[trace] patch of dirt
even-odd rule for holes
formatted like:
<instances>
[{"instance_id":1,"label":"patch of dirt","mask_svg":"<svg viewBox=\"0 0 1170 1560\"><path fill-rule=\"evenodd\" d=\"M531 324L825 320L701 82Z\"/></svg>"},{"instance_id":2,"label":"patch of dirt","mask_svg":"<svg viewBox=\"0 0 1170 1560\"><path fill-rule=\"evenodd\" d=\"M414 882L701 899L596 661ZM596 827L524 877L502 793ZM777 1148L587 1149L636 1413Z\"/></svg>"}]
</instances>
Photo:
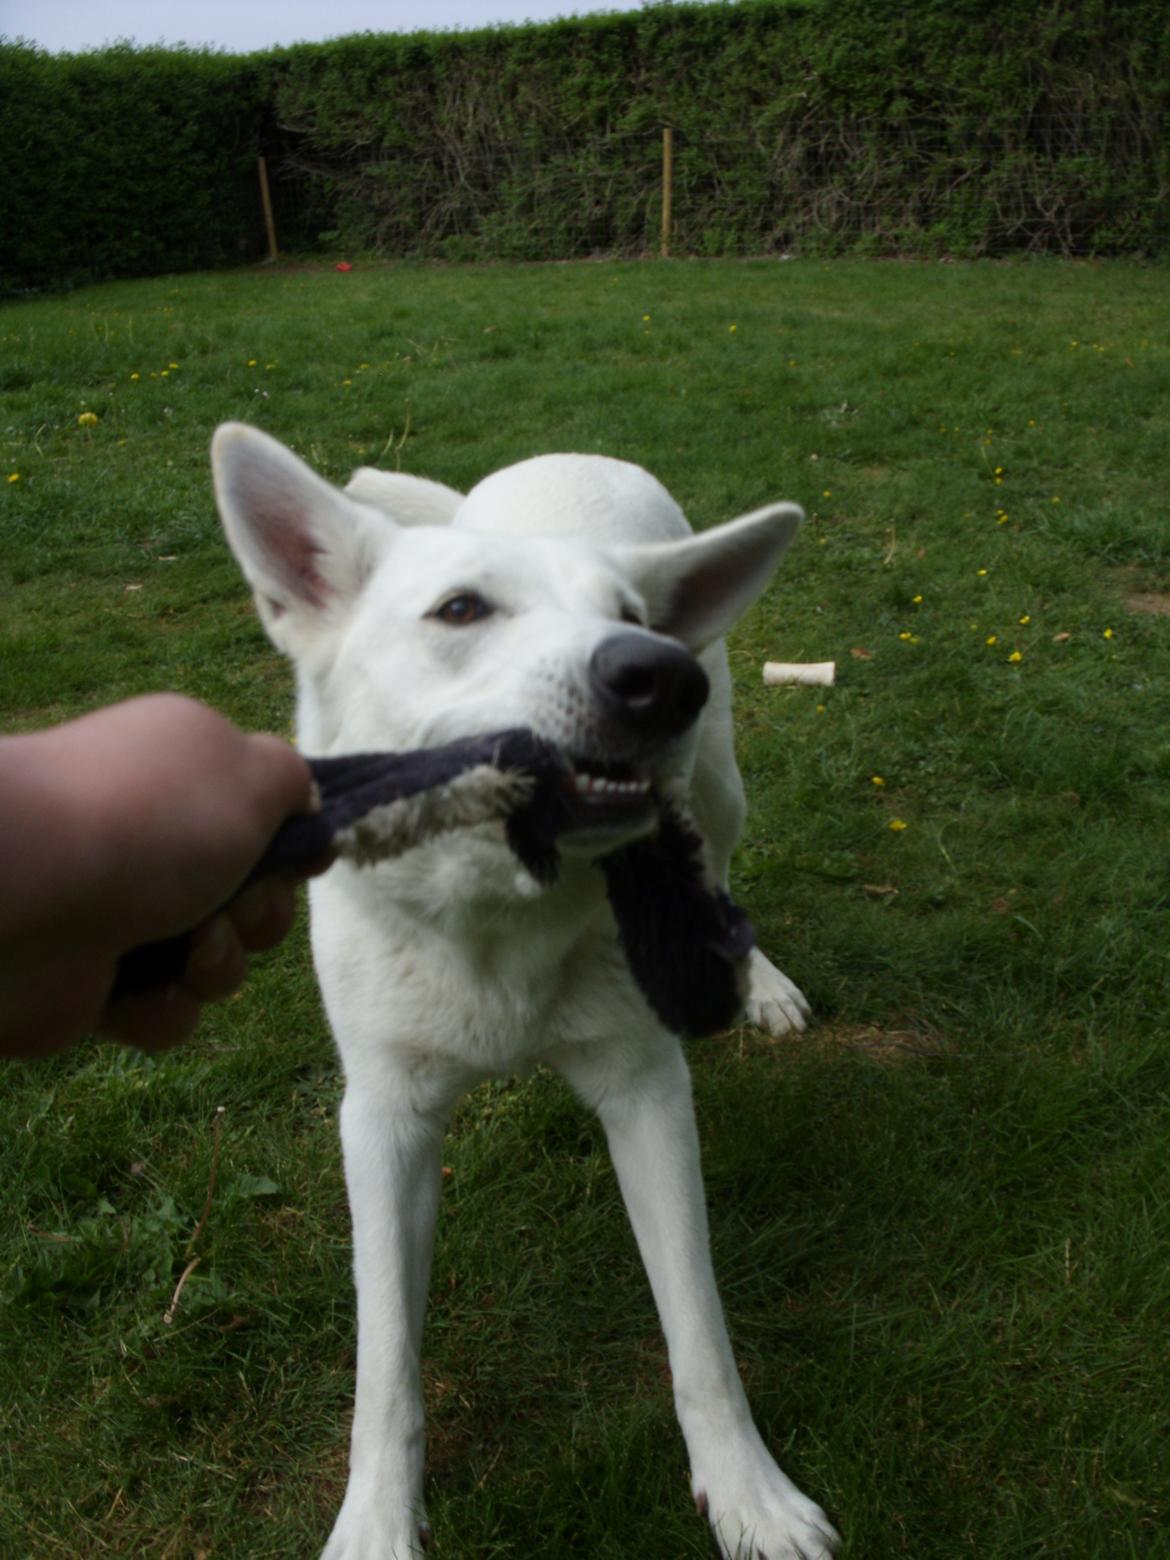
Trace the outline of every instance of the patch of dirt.
<instances>
[{"instance_id":1,"label":"patch of dirt","mask_svg":"<svg viewBox=\"0 0 1170 1560\"><path fill-rule=\"evenodd\" d=\"M1124 603L1127 611L1138 614L1170 617L1170 593L1148 592L1135 592L1126 596Z\"/></svg>"},{"instance_id":2,"label":"patch of dirt","mask_svg":"<svg viewBox=\"0 0 1170 1560\"><path fill-rule=\"evenodd\" d=\"M859 1052L884 1065L895 1066L909 1062L933 1059L950 1054L950 1045L939 1036L919 1030L867 1025L827 1025L816 1026L808 1036L809 1041L831 1053Z\"/></svg>"}]
</instances>

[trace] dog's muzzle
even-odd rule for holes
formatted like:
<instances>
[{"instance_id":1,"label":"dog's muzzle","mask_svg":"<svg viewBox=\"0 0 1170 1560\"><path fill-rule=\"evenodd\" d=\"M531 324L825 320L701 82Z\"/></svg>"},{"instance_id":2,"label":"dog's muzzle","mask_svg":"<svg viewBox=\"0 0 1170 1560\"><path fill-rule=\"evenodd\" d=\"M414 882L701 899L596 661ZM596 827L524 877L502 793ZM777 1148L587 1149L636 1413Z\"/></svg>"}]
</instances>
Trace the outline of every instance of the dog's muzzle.
<instances>
[{"instance_id":1,"label":"dog's muzzle","mask_svg":"<svg viewBox=\"0 0 1170 1560\"><path fill-rule=\"evenodd\" d=\"M594 705L593 735L589 747L565 753L567 767L561 787L563 816L558 826L558 838L568 849L599 854L654 830L658 825L660 799L649 770L694 723L709 696L709 681L699 662L680 644L649 632L614 633L596 646L587 665L588 683Z\"/></svg>"},{"instance_id":2,"label":"dog's muzzle","mask_svg":"<svg viewBox=\"0 0 1170 1560\"><path fill-rule=\"evenodd\" d=\"M590 687L604 715L627 735L642 741L665 741L681 735L693 724L709 696L709 680L698 660L680 644L645 633L629 632L610 636L600 643L591 657L588 670Z\"/></svg>"}]
</instances>

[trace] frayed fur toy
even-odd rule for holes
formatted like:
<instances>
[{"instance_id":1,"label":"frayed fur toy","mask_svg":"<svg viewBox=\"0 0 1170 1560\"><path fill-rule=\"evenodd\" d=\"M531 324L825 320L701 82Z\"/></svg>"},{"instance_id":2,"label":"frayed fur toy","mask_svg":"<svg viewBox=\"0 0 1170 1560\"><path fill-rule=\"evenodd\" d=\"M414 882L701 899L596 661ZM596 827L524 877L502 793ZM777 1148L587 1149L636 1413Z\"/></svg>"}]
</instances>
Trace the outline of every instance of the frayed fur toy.
<instances>
[{"instance_id":1,"label":"frayed fur toy","mask_svg":"<svg viewBox=\"0 0 1170 1560\"><path fill-rule=\"evenodd\" d=\"M308 760L321 799L320 810L286 819L243 887L276 872L301 870L330 852L358 866L371 866L398 856L442 833L495 820L503 822L509 846L526 869L541 883L552 883L558 872L557 840L573 823L571 769L555 747L525 729L515 729L405 753L366 754ZM705 870L703 843L691 819L676 802L657 796L658 829L599 858L624 955L643 995L662 1022L676 1033L694 1037L726 1028L740 1016L745 996L745 962L755 940L747 917ZM182 936L134 949L121 959L113 995L120 996L177 978L184 967L189 942Z\"/></svg>"}]
</instances>

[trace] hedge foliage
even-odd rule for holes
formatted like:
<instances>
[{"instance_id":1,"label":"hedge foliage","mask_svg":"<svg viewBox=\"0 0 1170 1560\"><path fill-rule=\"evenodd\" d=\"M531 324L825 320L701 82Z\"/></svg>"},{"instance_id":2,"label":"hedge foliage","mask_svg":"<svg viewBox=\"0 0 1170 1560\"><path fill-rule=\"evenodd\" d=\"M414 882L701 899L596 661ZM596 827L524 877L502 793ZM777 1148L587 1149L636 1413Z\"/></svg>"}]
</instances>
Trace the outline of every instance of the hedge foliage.
<instances>
[{"instance_id":1,"label":"hedge foliage","mask_svg":"<svg viewBox=\"0 0 1170 1560\"><path fill-rule=\"evenodd\" d=\"M56 58L16 45L0 45L0 179L0 268L10 289L77 274L120 275L214 265L252 255L263 241L255 184L256 153L266 149L285 205L282 238L396 255L534 258L647 251L658 245L661 125L676 127L675 253L804 251L1154 253L1170 249L1170 32L1161 0L741 0L734 4L650 4L643 11L460 34L365 35L247 57L126 47Z\"/></svg>"},{"instance_id":2,"label":"hedge foliage","mask_svg":"<svg viewBox=\"0 0 1170 1560\"><path fill-rule=\"evenodd\" d=\"M978 253L1031 248L1072 252L1155 251L1169 242L1166 196L1170 183L1170 34L1161 0L823 0L747 0L735 5L656 5L639 12L454 37L363 37L289 51L276 76L277 115L300 139L300 165L331 194L344 241L381 252L535 257L644 250L655 246L661 204L656 138L663 123L676 127L675 249L684 253L765 252L794 246Z\"/></svg>"},{"instance_id":3,"label":"hedge foliage","mask_svg":"<svg viewBox=\"0 0 1170 1560\"><path fill-rule=\"evenodd\" d=\"M91 54L55 57L34 49L5 44L0 46L0 269L5 291L42 286L68 278L141 275L237 262L254 251L257 148L271 91L269 74L257 62L214 53L119 46Z\"/></svg>"}]
</instances>

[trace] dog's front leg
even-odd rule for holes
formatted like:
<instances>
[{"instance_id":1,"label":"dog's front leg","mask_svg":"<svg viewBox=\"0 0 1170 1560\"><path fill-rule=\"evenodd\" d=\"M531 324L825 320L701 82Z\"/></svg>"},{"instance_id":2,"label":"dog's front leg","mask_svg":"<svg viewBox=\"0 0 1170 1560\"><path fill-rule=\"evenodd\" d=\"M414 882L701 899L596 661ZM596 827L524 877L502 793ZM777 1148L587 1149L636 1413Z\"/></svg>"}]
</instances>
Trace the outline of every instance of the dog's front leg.
<instances>
[{"instance_id":1,"label":"dog's front leg","mask_svg":"<svg viewBox=\"0 0 1170 1560\"><path fill-rule=\"evenodd\" d=\"M351 1074L339 1116L352 1221L358 1320L356 1387L348 1488L322 1560L410 1560L424 1551L429 1536L422 1497L424 1434L420 1347L441 1175L441 1145L447 1112L438 1109L420 1110L409 1075L379 1064L375 1077Z\"/></svg>"},{"instance_id":2,"label":"dog's front leg","mask_svg":"<svg viewBox=\"0 0 1170 1560\"><path fill-rule=\"evenodd\" d=\"M697 1508L708 1516L723 1556L757 1560L828 1560L837 1538L827 1516L798 1490L773 1461L754 1425L731 1350L713 1275L689 1074L678 1042L662 1033L651 1042L649 1055L634 1056L625 1048L579 1046L556 1062L602 1120L623 1194L666 1334L677 1410L690 1458L692 1483Z\"/></svg>"}]
</instances>

